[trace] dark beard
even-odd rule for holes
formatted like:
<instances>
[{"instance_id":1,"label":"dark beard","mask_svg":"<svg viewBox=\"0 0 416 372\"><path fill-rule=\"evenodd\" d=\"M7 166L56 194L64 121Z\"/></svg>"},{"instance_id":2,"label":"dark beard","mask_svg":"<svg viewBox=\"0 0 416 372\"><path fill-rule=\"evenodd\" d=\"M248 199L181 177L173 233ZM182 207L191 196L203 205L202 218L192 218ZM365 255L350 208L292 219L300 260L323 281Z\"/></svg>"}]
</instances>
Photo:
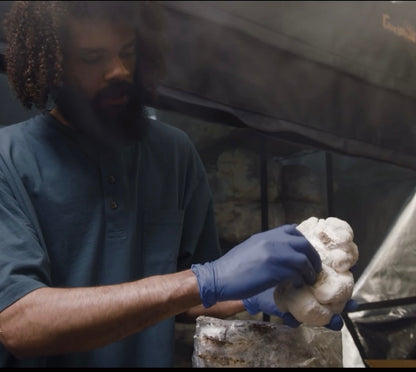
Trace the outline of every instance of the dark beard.
<instances>
[{"instance_id":1,"label":"dark beard","mask_svg":"<svg viewBox=\"0 0 416 372\"><path fill-rule=\"evenodd\" d=\"M64 118L68 121L72 128L81 132L94 141L98 145L107 148L116 148L120 146L132 144L140 141L147 132L148 124L148 120L142 99L143 95L139 85L122 82L114 82L104 89L100 91L94 96L92 100L88 98L86 94L72 84L66 84L55 92L54 99L58 109ZM105 99L119 96L126 93L128 99L127 103L122 105L113 105L105 104Z\"/></svg>"}]
</instances>

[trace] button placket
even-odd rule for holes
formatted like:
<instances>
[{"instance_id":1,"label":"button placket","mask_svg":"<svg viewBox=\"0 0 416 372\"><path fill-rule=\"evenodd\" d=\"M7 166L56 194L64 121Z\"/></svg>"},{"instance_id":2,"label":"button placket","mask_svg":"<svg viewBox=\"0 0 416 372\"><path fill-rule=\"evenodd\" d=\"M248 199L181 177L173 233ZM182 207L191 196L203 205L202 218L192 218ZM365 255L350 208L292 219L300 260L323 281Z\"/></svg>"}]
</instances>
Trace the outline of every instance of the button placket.
<instances>
[{"instance_id":1,"label":"button placket","mask_svg":"<svg viewBox=\"0 0 416 372\"><path fill-rule=\"evenodd\" d=\"M113 173L112 175L111 173L108 175L104 175L104 179L107 186L104 187L106 191L107 196L109 199L109 206L110 210L116 210L118 207L118 203L115 199L115 189L114 187L116 183L116 178Z\"/></svg>"},{"instance_id":2,"label":"button placket","mask_svg":"<svg viewBox=\"0 0 416 372\"><path fill-rule=\"evenodd\" d=\"M120 161L119 156L114 155L112 156L103 157L100 162L101 180L102 187L104 194L103 206L106 217L106 237L111 239L120 238L125 238L125 231L127 224L126 220L128 217L125 210L125 199L123 189L123 180L124 168Z\"/></svg>"},{"instance_id":3,"label":"button placket","mask_svg":"<svg viewBox=\"0 0 416 372\"><path fill-rule=\"evenodd\" d=\"M116 183L116 179L114 175L111 175L107 177L107 180L109 184L114 184Z\"/></svg>"},{"instance_id":4,"label":"button placket","mask_svg":"<svg viewBox=\"0 0 416 372\"><path fill-rule=\"evenodd\" d=\"M114 185L116 183L116 179L114 175L110 175L107 177L107 181L110 185ZM110 209L114 210L118 208L118 205L116 201L115 201L113 197L112 200L110 202Z\"/></svg>"}]
</instances>

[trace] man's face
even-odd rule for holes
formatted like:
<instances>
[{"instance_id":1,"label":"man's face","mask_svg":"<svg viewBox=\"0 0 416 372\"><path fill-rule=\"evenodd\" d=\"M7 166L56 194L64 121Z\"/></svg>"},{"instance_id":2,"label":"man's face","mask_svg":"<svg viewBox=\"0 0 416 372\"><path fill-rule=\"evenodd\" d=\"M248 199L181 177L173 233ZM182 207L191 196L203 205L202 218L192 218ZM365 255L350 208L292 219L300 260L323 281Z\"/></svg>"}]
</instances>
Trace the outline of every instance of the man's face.
<instances>
[{"instance_id":1,"label":"man's face","mask_svg":"<svg viewBox=\"0 0 416 372\"><path fill-rule=\"evenodd\" d=\"M58 91L56 99L58 109L71 126L85 133L100 143L111 146L120 142L129 142L137 140L142 136L145 124L142 100L142 90L135 75L136 57L136 38L134 30L122 24L99 19L71 19L69 22L67 44L64 53L64 86Z\"/></svg>"}]
</instances>

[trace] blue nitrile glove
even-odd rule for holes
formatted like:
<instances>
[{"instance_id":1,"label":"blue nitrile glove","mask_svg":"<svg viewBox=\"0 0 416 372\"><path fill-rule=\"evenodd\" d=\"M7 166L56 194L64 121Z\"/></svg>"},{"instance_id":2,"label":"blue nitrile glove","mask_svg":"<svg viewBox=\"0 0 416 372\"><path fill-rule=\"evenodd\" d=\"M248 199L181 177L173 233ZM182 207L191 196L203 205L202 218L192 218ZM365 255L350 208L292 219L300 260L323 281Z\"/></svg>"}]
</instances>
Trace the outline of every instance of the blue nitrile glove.
<instances>
[{"instance_id":1,"label":"blue nitrile glove","mask_svg":"<svg viewBox=\"0 0 416 372\"><path fill-rule=\"evenodd\" d=\"M322 267L320 256L305 237L296 228L296 224L291 225L285 225L263 232L256 234L234 247L221 257L214 261L203 264L195 264L190 267L197 279L200 295L203 305L207 308L219 301L243 299L248 298L273 286L280 282L289 280L296 286L300 286L305 283L310 285L315 282L317 273L321 271Z\"/></svg>"},{"instance_id":2,"label":"blue nitrile glove","mask_svg":"<svg viewBox=\"0 0 416 372\"><path fill-rule=\"evenodd\" d=\"M327 328L336 331L341 330L344 324L342 317L340 314L334 314L331 319L329 324L325 326ZM346 312L353 311L358 308L358 304L355 300L351 299L346 304L342 312Z\"/></svg>"},{"instance_id":3,"label":"blue nitrile glove","mask_svg":"<svg viewBox=\"0 0 416 372\"><path fill-rule=\"evenodd\" d=\"M272 287L258 294L246 299L243 299L243 303L247 311L252 315L262 312L267 314L277 316L281 318L285 324L293 328L298 327L301 323L294 318L290 312L283 312L279 310L275 303L274 298L274 292L276 288Z\"/></svg>"}]
</instances>

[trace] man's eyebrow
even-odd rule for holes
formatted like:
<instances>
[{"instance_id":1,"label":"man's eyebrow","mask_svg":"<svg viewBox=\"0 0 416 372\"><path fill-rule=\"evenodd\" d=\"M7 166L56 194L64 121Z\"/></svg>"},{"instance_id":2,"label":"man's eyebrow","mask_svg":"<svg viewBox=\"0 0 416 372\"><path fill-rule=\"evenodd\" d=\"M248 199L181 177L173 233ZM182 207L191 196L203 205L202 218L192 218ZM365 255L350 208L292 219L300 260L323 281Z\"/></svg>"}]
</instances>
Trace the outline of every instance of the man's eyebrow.
<instances>
[{"instance_id":1,"label":"man's eyebrow","mask_svg":"<svg viewBox=\"0 0 416 372\"><path fill-rule=\"evenodd\" d=\"M83 54L90 53L105 53L107 49L98 47L99 48L89 47L79 47L78 50L79 53L85 53ZM122 46L122 49L126 49L135 46L136 40L137 39L133 39L133 40L126 43Z\"/></svg>"},{"instance_id":2,"label":"man's eyebrow","mask_svg":"<svg viewBox=\"0 0 416 372\"><path fill-rule=\"evenodd\" d=\"M105 52L105 48L96 48L84 47L80 47L79 49L78 47L78 52L81 53L85 54L90 53L101 53Z\"/></svg>"}]
</instances>

